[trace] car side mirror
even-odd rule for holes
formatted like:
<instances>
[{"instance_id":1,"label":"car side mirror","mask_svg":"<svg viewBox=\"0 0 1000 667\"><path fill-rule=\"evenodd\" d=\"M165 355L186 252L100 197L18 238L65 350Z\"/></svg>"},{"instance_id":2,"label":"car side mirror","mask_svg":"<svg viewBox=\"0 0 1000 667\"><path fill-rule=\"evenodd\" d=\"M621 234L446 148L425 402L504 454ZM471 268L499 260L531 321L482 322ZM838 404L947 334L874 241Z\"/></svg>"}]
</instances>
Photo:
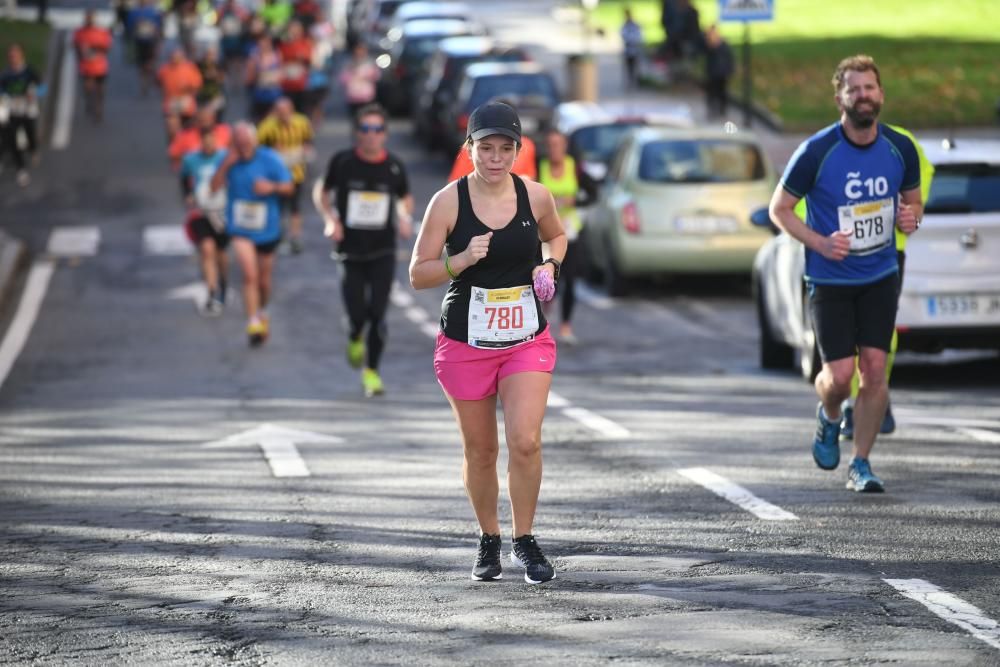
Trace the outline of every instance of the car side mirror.
<instances>
[{"instance_id":1,"label":"car side mirror","mask_svg":"<svg viewBox=\"0 0 1000 667\"><path fill-rule=\"evenodd\" d=\"M763 207L755 210L750 214L750 220L753 225L757 227L762 227L768 229L772 234L776 235L780 234L780 230L771 220L768 208Z\"/></svg>"}]
</instances>

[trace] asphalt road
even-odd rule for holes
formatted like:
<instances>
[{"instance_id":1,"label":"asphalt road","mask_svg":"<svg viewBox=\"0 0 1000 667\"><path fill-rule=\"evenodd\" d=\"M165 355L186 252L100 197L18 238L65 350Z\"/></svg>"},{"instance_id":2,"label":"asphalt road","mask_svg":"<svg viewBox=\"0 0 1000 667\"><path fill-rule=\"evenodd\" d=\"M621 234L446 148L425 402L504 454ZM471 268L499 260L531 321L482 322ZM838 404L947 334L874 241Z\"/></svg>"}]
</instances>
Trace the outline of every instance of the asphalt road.
<instances>
[{"instance_id":1,"label":"asphalt road","mask_svg":"<svg viewBox=\"0 0 1000 667\"><path fill-rule=\"evenodd\" d=\"M36 253L24 294L48 278L35 324L0 391L0 662L15 664L483 664L501 661L565 664L1000 664L998 553L1000 546L1000 363L996 358L904 359L892 383L898 431L878 442L872 462L889 487L884 496L856 495L843 489L845 471L818 471L809 454L815 399L812 388L791 373L764 373L756 367L757 328L745 282L687 281L645 286L635 297L614 300L587 289L576 318L580 346L562 346L543 434L546 469L535 534L559 570L555 582L528 587L512 567L498 584L469 581L477 530L462 488L459 434L431 370L432 338L442 291L411 292L401 257L384 368L387 396L365 400L356 372L347 367L336 268L315 216L308 216L306 253L278 257L272 340L260 351L246 348L238 302L219 319L201 319L189 294L198 272L190 255L153 254L144 242L153 227L179 225L182 209L174 176L167 170L156 99L140 99L134 72L116 65L111 78L107 122L94 129L77 113L69 149L47 154L28 190L0 184L0 216ZM419 209L442 183L448 165L419 151L404 122L394 122L392 145L409 166ZM54 229L98 228L95 252L47 253ZM335 104L318 140L321 156L346 145L346 123ZM15 319L13 305L3 319L8 335Z\"/></svg>"}]
</instances>

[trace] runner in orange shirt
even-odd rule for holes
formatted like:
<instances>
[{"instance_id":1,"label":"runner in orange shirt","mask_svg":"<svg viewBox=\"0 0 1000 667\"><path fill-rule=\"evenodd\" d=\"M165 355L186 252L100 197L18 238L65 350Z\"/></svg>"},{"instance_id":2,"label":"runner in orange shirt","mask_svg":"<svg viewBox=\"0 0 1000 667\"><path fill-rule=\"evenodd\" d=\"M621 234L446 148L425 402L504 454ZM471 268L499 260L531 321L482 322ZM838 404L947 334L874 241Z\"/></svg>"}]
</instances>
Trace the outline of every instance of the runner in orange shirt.
<instances>
[{"instance_id":1,"label":"runner in orange shirt","mask_svg":"<svg viewBox=\"0 0 1000 667\"><path fill-rule=\"evenodd\" d=\"M103 115L104 83L108 72L108 61L107 54L111 47L112 41L111 31L95 24L95 14L93 10L86 10L83 26L75 31L73 40L78 62L78 70L84 85L86 112L94 122L101 122Z\"/></svg>"},{"instance_id":2,"label":"runner in orange shirt","mask_svg":"<svg viewBox=\"0 0 1000 667\"><path fill-rule=\"evenodd\" d=\"M232 134L230 126L224 123L218 123L214 107L204 106L198 110L196 122L193 127L184 128L175 135L168 148L168 156L170 160L171 169L175 171L179 168L185 155L193 151L201 150L202 134L204 130L211 130L218 150L225 150L229 148Z\"/></svg>"},{"instance_id":3,"label":"runner in orange shirt","mask_svg":"<svg viewBox=\"0 0 1000 667\"><path fill-rule=\"evenodd\" d=\"M313 41L306 35L301 22L294 20L288 24L286 36L278 48L281 57L282 69L282 89L285 95L291 99L296 111L300 113L305 113L304 97L308 84L313 52Z\"/></svg>"},{"instance_id":4,"label":"runner in orange shirt","mask_svg":"<svg viewBox=\"0 0 1000 667\"><path fill-rule=\"evenodd\" d=\"M522 143L513 165L512 173L537 181L536 147L534 142L526 135L521 138ZM474 167L467 147L463 145L459 150L448 178L449 183L462 177L473 173Z\"/></svg>"},{"instance_id":5,"label":"runner in orange shirt","mask_svg":"<svg viewBox=\"0 0 1000 667\"><path fill-rule=\"evenodd\" d=\"M196 64L189 60L181 47L175 47L170 55L170 59L159 69L158 78L163 96L163 110L167 126L168 140L172 139L185 123L196 114L196 95L203 83L202 76Z\"/></svg>"}]
</instances>

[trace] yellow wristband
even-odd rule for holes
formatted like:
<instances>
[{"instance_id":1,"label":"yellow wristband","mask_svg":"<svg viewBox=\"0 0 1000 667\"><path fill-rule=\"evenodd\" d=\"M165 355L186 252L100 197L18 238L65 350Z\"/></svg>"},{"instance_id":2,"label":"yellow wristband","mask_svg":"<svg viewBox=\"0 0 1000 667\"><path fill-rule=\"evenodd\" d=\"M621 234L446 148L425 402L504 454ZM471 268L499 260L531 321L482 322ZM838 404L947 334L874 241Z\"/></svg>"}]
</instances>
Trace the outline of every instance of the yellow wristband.
<instances>
[{"instance_id":1,"label":"yellow wristband","mask_svg":"<svg viewBox=\"0 0 1000 667\"><path fill-rule=\"evenodd\" d=\"M444 262L445 268L449 276L453 279L457 279L458 275L453 272L450 266L449 260L449 256L446 255Z\"/></svg>"}]
</instances>

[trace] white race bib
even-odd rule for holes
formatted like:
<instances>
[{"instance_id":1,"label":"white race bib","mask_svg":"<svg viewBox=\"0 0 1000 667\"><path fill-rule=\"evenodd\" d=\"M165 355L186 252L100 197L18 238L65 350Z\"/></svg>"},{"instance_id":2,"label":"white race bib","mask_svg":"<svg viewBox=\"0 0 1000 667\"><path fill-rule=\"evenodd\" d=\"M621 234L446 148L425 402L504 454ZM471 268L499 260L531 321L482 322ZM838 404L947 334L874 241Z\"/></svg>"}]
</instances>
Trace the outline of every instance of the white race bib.
<instances>
[{"instance_id":1,"label":"white race bib","mask_svg":"<svg viewBox=\"0 0 1000 667\"><path fill-rule=\"evenodd\" d=\"M472 287L468 313L468 344L473 347L488 348L500 348L515 345L533 337L538 328L538 315L532 286L525 285L511 288L491 289Z\"/></svg>"},{"instance_id":2,"label":"white race bib","mask_svg":"<svg viewBox=\"0 0 1000 667\"><path fill-rule=\"evenodd\" d=\"M346 227L357 229L382 229L388 225L391 196L387 193L372 191L359 191L353 190L348 193Z\"/></svg>"},{"instance_id":3,"label":"white race bib","mask_svg":"<svg viewBox=\"0 0 1000 667\"><path fill-rule=\"evenodd\" d=\"M284 64L283 68L284 70L283 75L286 80L296 81L304 78L307 72L305 66L298 62L292 62Z\"/></svg>"},{"instance_id":4,"label":"white race bib","mask_svg":"<svg viewBox=\"0 0 1000 667\"><path fill-rule=\"evenodd\" d=\"M282 77L282 73L280 69L272 68L266 68L268 69L263 69L259 72L257 85L261 88L274 88L279 87Z\"/></svg>"},{"instance_id":5,"label":"white race bib","mask_svg":"<svg viewBox=\"0 0 1000 667\"><path fill-rule=\"evenodd\" d=\"M305 151L303 147L300 146L281 149L279 153L287 167L291 168L305 163Z\"/></svg>"},{"instance_id":6,"label":"white race bib","mask_svg":"<svg viewBox=\"0 0 1000 667\"><path fill-rule=\"evenodd\" d=\"M882 249L894 241L895 211L895 200L890 198L875 201L837 207L840 231L851 233L850 255L867 255Z\"/></svg>"},{"instance_id":7,"label":"white race bib","mask_svg":"<svg viewBox=\"0 0 1000 667\"><path fill-rule=\"evenodd\" d=\"M148 20L140 20L136 27L136 33L139 38L148 39L155 37L157 33L157 24Z\"/></svg>"},{"instance_id":8,"label":"white race bib","mask_svg":"<svg viewBox=\"0 0 1000 667\"><path fill-rule=\"evenodd\" d=\"M206 180L198 184L194 193L195 203L205 214L217 213L225 210L227 198L225 187L214 193L211 191L210 182Z\"/></svg>"},{"instance_id":9,"label":"white race bib","mask_svg":"<svg viewBox=\"0 0 1000 667\"><path fill-rule=\"evenodd\" d=\"M267 207L265 202L259 202L243 200L235 200L233 208L233 221L235 226L241 229L249 231L259 231L265 228L267 220Z\"/></svg>"}]
</instances>

